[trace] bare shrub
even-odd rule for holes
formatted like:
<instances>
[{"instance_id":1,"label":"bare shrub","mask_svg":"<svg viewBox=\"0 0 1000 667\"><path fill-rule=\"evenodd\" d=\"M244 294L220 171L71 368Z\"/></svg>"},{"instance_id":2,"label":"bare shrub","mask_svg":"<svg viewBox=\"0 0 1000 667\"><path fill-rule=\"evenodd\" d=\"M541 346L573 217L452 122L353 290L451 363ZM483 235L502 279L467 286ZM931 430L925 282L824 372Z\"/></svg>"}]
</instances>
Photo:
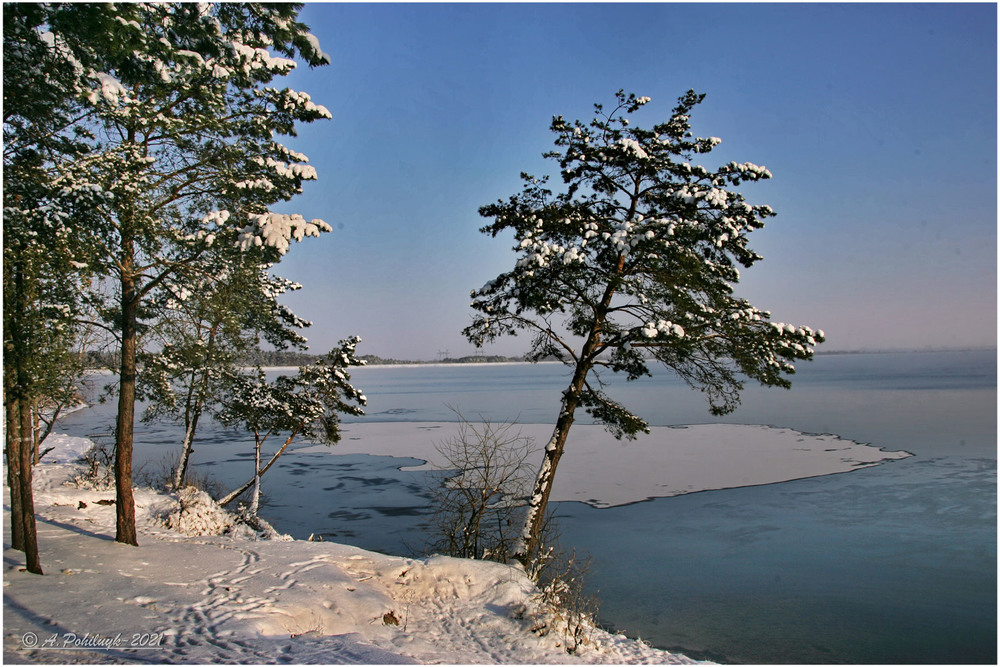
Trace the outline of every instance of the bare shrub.
<instances>
[{"instance_id":1,"label":"bare shrub","mask_svg":"<svg viewBox=\"0 0 1000 667\"><path fill-rule=\"evenodd\" d=\"M435 445L443 460L435 465L438 471L432 490L436 510L433 521L431 550L451 556L507 562L517 536L523 507L532 472L526 460L533 449L533 439L522 435L511 422L494 423L487 420L472 424L456 410L459 420L459 433L452 438Z\"/></svg>"},{"instance_id":2,"label":"bare shrub","mask_svg":"<svg viewBox=\"0 0 1000 667\"><path fill-rule=\"evenodd\" d=\"M138 484L165 491L172 491L177 463L173 457L165 456L156 464L148 467L144 466L134 476ZM226 492L226 487L216 478L207 472L202 472L192 467L187 472L184 487L193 487L206 493L213 498L221 497Z\"/></svg>"},{"instance_id":3,"label":"bare shrub","mask_svg":"<svg viewBox=\"0 0 1000 667\"><path fill-rule=\"evenodd\" d=\"M83 472L74 478L73 482L77 487L97 490L106 490L114 487L114 448L112 443L104 442L95 442L93 446L83 455L82 460L85 467Z\"/></svg>"},{"instance_id":4,"label":"bare shrub","mask_svg":"<svg viewBox=\"0 0 1000 667\"><path fill-rule=\"evenodd\" d=\"M431 549L451 556L509 562L520 530L534 469L526 461L534 449L533 439L521 435L512 422L493 423L487 420L472 424L456 411L459 418L459 430L457 436L435 445L443 461L435 464L438 474L432 489L435 505ZM530 622L531 631L541 636L554 636L567 653L575 654L590 641L590 634L597 627L598 599L584 592L584 580L589 567L589 559L581 559L574 553L566 553L558 547L558 534L551 514L547 514L541 530L540 547L525 571L539 588L534 603L514 614Z\"/></svg>"}]
</instances>

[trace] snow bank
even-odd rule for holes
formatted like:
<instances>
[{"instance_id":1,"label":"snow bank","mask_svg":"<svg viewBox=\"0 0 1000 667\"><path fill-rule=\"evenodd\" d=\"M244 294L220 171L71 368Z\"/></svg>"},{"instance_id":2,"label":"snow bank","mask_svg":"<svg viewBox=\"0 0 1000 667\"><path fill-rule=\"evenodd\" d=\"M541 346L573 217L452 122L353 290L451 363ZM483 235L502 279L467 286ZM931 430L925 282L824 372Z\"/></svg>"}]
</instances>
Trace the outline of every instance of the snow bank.
<instances>
[{"instance_id":1,"label":"snow bank","mask_svg":"<svg viewBox=\"0 0 1000 667\"><path fill-rule=\"evenodd\" d=\"M35 494L41 561L47 575L40 577L22 571L23 554L9 549L9 532L4 534L4 662L9 663L317 663L386 664L416 662L461 664L478 663L693 663L685 657L650 648L643 643L595 629L575 654L566 653L566 637L558 631L534 632L551 612L540 603L537 590L521 570L501 564L440 557L417 559L386 556L335 543L246 539L200 492L184 492L179 498L140 488L135 491L140 548L114 543L114 491L79 487L72 481L81 474L81 463L67 463L79 454L80 439L54 438L58 448L35 471Z\"/></svg>"},{"instance_id":2,"label":"snow bank","mask_svg":"<svg viewBox=\"0 0 1000 667\"><path fill-rule=\"evenodd\" d=\"M600 508L707 490L752 486L845 472L911 456L905 451L886 452L879 448L830 435L805 434L791 429L754 425L710 424L674 427L653 427L650 433L632 441L618 441L599 425L574 425L555 479L552 501L579 501ZM343 424L343 438L334 451L338 454L356 453L415 458L433 462L440 457L434 446L458 435L458 424L445 422L417 422L363 423ZM533 438L540 451L551 435L551 425L516 425L512 431ZM329 451L324 445L296 450L302 452Z\"/></svg>"},{"instance_id":3,"label":"snow bank","mask_svg":"<svg viewBox=\"0 0 1000 667\"><path fill-rule=\"evenodd\" d=\"M188 536L228 535L242 539L253 540L270 540L291 541L292 537L277 532L273 527L261 518L232 514L223 509L205 492L190 486L177 493L177 507L160 518L166 527Z\"/></svg>"},{"instance_id":4,"label":"snow bank","mask_svg":"<svg viewBox=\"0 0 1000 667\"><path fill-rule=\"evenodd\" d=\"M54 448L44 455L45 463L66 463L78 461L93 447L93 442L86 438L69 436L61 433L52 433L45 439L42 449Z\"/></svg>"}]
</instances>

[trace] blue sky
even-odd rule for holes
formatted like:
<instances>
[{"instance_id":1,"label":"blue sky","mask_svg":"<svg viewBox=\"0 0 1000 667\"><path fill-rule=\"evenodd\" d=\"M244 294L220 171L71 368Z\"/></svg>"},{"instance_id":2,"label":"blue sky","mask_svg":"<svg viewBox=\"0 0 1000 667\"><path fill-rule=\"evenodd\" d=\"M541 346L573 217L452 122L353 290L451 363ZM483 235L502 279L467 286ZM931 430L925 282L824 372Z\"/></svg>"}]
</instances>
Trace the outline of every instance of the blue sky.
<instances>
[{"instance_id":1,"label":"blue sky","mask_svg":"<svg viewBox=\"0 0 1000 667\"><path fill-rule=\"evenodd\" d=\"M540 154L552 148L551 117L590 120L593 102L611 103L618 88L653 98L632 120L645 127L667 119L678 97L691 88L708 95L691 117L696 135L722 137L723 143L702 162L749 161L769 167L774 179L741 188L751 202L771 205L779 214L749 238L764 260L745 272L737 292L779 320L826 330L829 350L993 346L997 338L997 10L995 4L307 4L301 15L333 62L312 71L302 65L286 82L332 110L333 120L306 125L288 145L309 155L321 178L280 210L325 219L335 231L294 246L277 271L306 285L285 302L315 325L306 332L314 352L323 352L346 335L362 335L359 353L430 360L446 349L455 357L475 351L459 332L470 321L469 292L514 265L509 239L480 235L479 207L520 191L520 171L541 175L558 169ZM487 352L519 355L529 342L515 337L490 347Z\"/></svg>"}]
</instances>

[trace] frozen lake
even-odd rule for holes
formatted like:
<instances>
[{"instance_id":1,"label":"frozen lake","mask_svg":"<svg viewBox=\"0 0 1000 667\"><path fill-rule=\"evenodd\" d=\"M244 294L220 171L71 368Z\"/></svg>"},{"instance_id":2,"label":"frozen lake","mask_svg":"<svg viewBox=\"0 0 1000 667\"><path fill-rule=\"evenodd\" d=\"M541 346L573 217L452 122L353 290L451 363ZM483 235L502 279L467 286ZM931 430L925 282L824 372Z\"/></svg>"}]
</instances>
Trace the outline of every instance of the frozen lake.
<instances>
[{"instance_id":1,"label":"frozen lake","mask_svg":"<svg viewBox=\"0 0 1000 667\"><path fill-rule=\"evenodd\" d=\"M710 491L603 509L568 501L557 506L563 545L593 556L589 585L600 594L602 621L666 648L727 662L996 663L996 352L969 352L824 355L800 367L791 392L747 387L742 408L725 418L711 418L701 396L667 375L612 387L612 395L655 425L726 423L773 425L810 433L831 433L888 450L907 450L916 456L851 473L755 487ZM425 542L420 527L429 512L423 472L398 470L419 460L338 453L333 450L288 453L263 481L268 501L261 513L283 531L302 538L316 532L345 543L390 552L422 551ZM525 424L552 423L567 376L561 365L373 367L356 370L353 380L369 397L368 414L356 422L453 422L452 405L471 419L515 420ZM246 480L252 467L252 438L209 426L193 457L194 465L232 486ZM171 424L140 425L138 460L156 461L175 456L181 432ZM68 416L64 429L74 435L110 433L110 405Z\"/></svg>"}]
</instances>

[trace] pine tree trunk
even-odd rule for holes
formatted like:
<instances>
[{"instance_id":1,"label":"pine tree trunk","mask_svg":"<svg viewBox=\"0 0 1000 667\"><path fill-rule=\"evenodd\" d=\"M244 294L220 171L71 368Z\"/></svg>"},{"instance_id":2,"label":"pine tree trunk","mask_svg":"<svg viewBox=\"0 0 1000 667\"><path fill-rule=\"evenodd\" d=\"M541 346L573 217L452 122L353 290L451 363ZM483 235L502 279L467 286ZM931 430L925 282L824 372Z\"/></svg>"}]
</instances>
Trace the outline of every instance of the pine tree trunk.
<instances>
[{"instance_id":1,"label":"pine tree trunk","mask_svg":"<svg viewBox=\"0 0 1000 667\"><path fill-rule=\"evenodd\" d=\"M31 416L30 401L26 398L22 398L19 402L20 440L20 479L21 515L22 519L25 557L27 570L35 574L43 574L40 562L37 541L37 534L33 503L32 482L33 428Z\"/></svg>"},{"instance_id":2,"label":"pine tree trunk","mask_svg":"<svg viewBox=\"0 0 1000 667\"><path fill-rule=\"evenodd\" d=\"M538 555L548 502L551 494L555 472L562 455L580 398L591 364L582 361L577 367L573 380L563 395L562 407L551 437L545 448L543 461L536 479L532 495L529 501L522 531L514 546L512 558L518 561L530 571L532 563Z\"/></svg>"},{"instance_id":3,"label":"pine tree trunk","mask_svg":"<svg viewBox=\"0 0 1000 667\"><path fill-rule=\"evenodd\" d=\"M551 437L545 449L544 456L528 506L522 531L515 543L512 558L518 561L529 571L538 554L548 501L551 494L555 471L563 453L568 435L574 421L575 413L586 385L586 380L594 363L608 310L616 290L615 282L611 282L607 287L602 299L595 312L594 322L582 349L569 387L564 391L561 410ZM622 271L624 264L624 255L618 261L618 273Z\"/></svg>"},{"instance_id":4,"label":"pine tree trunk","mask_svg":"<svg viewBox=\"0 0 1000 667\"><path fill-rule=\"evenodd\" d=\"M138 297L132 272L133 260L130 244L126 244L126 251L123 258L121 274L121 312L122 318L119 398L116 428L115 463L116 495L116 542L137 546L134 500L132 486L132 462L136 381L137 316Z\"/></svg>"},{"instance_id":5,"label":"pine tree trunk","mask_svg":"<svg viewBox=\"0 0 1000 667\"><path fill-rule=\"evenodd\" d=\"M29 397L31 384L30 374L27 365L29 338L24 329L26 325L22 320L5 324L14 328L12 349L5 350L14 360L6 369L8 373L13 371L13 379L7 387L8 416L12 416L11 406L16 402L16 422L8 425L8 438L13 437L13 452L7 463L16 471L19 505L15 518L12 504L12 523L20 523L20 537L28 572L42 574L38 551L32 489L33 428L31 417L31 401ZM17 313L26 313L29 299L25 277L22 271L16 270L14 274L13 295L3 295L12 299Z\"/></svg>"},{"instance_id":6,"label":"pine tree trunk","mask_svg":"<svg viewBox=\"0 0 1000 667\"><path fill-rule=\"evenodd\" d=\"M17 408L10 389L8 388L6 397L6 436L5 440L7 468L7 476L11 505L10 517L12 548L25 552L23 518L21 511L21 487L20 483L21 467L19 444L20 425L17 416Z\"/></svg>"},{"instance_id":7,"label":"pine tree trunk","mask_svg":"<svg viewBox=\"0 0 1000 667\"><path fill-rule=\"evenodd\" d=\"M33 455L32 460L33 465L37 465L40 461L40 444L41 440L40 436L41 432L40 417L40 408L36 404L33 408L32 442Z\"/></svg>"}]
</instances>

